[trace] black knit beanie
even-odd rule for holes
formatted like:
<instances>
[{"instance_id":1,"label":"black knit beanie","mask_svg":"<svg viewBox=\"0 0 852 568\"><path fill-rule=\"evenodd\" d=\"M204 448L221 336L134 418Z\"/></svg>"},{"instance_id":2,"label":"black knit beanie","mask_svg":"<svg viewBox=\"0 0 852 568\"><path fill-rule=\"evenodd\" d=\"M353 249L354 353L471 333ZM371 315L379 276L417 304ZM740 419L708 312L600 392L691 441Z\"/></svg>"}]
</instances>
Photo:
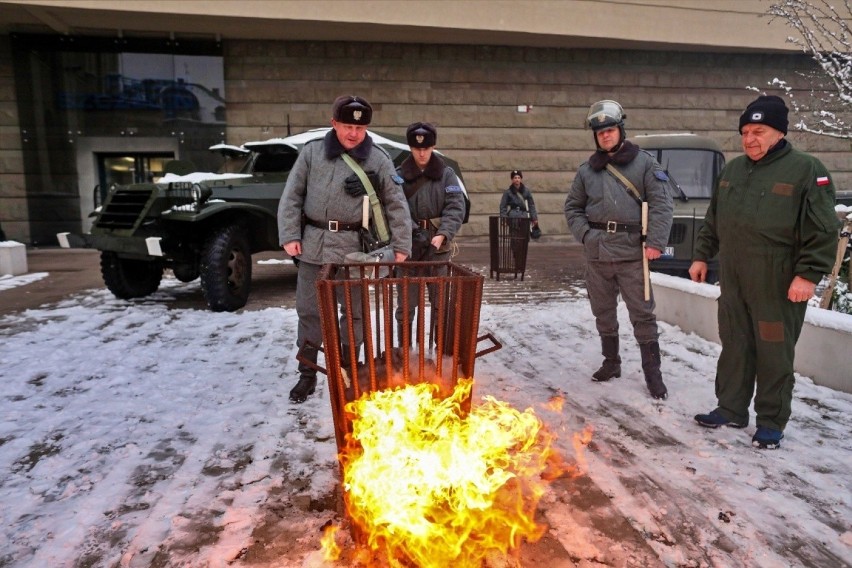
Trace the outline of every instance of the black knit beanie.
<instances>
[{"instance_id":1,"label":"black knit beanie","mask_svg":"<svg viewBox=\"0 0 852 568\"><path fill-rule=\"evenodd\" d=\"M746 107L739 120L739 131L741 135L744 125L751 123L758 123L765 124L787 135L788 125L788 109L782 99L777 96L771 95L769 96L760 96Z\"/></svg>"}]
</instances>

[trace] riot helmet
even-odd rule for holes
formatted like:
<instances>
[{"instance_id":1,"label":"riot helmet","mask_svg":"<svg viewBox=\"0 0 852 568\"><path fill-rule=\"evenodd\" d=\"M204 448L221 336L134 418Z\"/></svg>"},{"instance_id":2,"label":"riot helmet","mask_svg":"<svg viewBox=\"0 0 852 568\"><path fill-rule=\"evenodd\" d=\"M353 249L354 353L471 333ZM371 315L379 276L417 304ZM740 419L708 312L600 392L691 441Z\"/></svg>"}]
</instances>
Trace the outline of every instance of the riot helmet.
<instances>
[{"instance_id":1,"label":"riot helmet","mask_svg":"<svg viewBox=\"0 0 852 568\"><path fill-rule=\"evenodd\" d=\"M620 133L620 140L618 145L613 150L618 149L626 138L624 128L624 119L626 119L626 115L618 102L611 100L601 100L591 105L586 120L585 126L595 132L601 129L618 126ZM597 140L597 135L595 139L596 146L600 149Z\"/></svg>"},{"instance_id":2,"label":"riot helmet","mask_svg":"<svg viewBox=\"0 0 852 568\"><path fill-rule=\"evenodd\" d=\"M613 126L622 125L626 115L618 102L611 100L601 100L591 105L586 121L586 127L596 130Z\"/></svg>"}]
</instances>

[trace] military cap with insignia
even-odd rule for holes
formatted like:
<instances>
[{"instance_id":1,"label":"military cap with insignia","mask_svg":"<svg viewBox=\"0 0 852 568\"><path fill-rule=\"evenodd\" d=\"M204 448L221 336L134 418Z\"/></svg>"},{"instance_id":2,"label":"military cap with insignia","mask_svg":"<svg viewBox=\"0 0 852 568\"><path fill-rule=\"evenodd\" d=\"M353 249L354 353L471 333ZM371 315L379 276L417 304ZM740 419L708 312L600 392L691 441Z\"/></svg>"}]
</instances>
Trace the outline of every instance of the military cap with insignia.
<instances>
[{"instance_id":1,"label":"military cap with insignia","mask_svg":"<svg viewBox=\"0 0 852 568\"><path fill-rule=\"evenodd\" d=\"M360 97L352 95L343 95L334 100L332 111L332 117L335 121L346 124L365 125L369 125L372 117L372 106L364 99Z\"/></svg>"},{"instance_id":2,"label":"military cap with insignia","mask_svg":"<svg viewBox=\"0 0 852 568\"><path fill-rule=\"evenodd\" d=\"M416 148L430 148L436 145L437 136L436 127L430 123L426 122L415 122L408 126L406 132L406 139L409 146Z\"/></svg>"}]
</instances>

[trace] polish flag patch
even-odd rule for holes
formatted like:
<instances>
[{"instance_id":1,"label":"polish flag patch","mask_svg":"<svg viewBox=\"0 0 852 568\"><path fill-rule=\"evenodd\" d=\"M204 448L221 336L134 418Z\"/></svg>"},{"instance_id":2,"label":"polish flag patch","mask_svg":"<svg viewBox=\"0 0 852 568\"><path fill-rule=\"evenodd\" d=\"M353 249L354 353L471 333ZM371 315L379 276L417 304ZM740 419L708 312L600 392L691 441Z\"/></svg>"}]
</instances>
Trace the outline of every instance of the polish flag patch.
<instances>
[{"instance_id":1,"label":"polish flag patch","mask_svg":"<svg viewBox=\"0 0 852 568\"><path fill-rule=\"evenodd\" d=\"M824 177L817 177L816 182L817 186L820 186L829 185L830 181L828 177L826 176L822 176Z\"/></svg>"}]
</instances>

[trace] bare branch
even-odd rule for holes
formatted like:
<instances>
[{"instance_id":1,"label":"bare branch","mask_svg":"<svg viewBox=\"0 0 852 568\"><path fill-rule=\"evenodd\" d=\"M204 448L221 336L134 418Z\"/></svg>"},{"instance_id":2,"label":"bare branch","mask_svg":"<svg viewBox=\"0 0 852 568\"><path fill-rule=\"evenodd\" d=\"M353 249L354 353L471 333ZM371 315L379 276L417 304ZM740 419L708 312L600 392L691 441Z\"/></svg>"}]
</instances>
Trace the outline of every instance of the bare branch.
<instances>
[{"instance_id":1,"label":"bare branch","mask_svg":"<svg viewBox=\"0 0 852 568\"><path fill-rule=\"evenodd\" d=\"M787 41L798 46L814 60L818 67L818 71L797 73L810 87L809 96L801 100L796 99L794 90L785 79L774 78L767 84L781 90L790 102L791 108L800 120L793 126L799 130L837 138L852 139L852 26L852 0L840 0L841 10L826 0L785 0L771 5L767 12L771 19L781 19L799 35L790 37Z\"/></svg>"}]
</instances>

